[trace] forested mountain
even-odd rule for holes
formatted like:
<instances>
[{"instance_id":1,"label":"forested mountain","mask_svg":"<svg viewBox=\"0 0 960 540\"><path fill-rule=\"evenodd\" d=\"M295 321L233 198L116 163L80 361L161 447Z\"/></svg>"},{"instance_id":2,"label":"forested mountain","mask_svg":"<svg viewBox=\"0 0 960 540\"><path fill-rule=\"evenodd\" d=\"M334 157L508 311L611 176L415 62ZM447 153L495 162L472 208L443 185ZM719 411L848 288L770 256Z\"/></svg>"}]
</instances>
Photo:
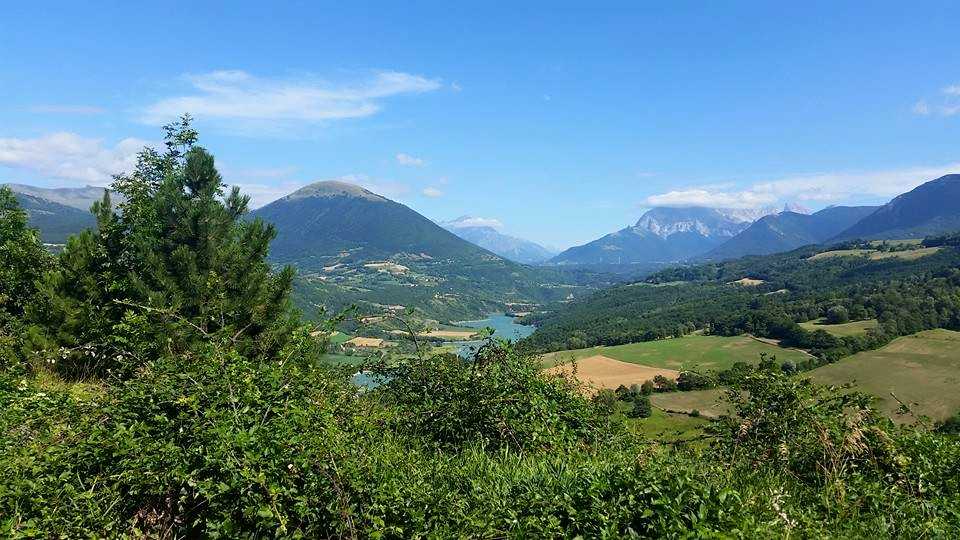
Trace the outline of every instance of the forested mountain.
<instances>
[{"instance_id":1,"label":"forested mountain","mask_svg":"<svg viewBox=\"0 0 960 540\"><path fill-rule=\"evenodd\" d=\"M805 245L821 243L843 231L875 211L878 207L868 206L849 207L837 206L827 208L812 214L805 214L788 211L765 216L753 223L743 231L711 251L696 259L709 260L725 260L750 255L762 255L789 251Z\"/></svg>"},{"instance_id":2,"label":"forested mountain","mask_svg":"<svg viewBox=\"0 0 960 540\"><path fill-rule=\"evenodd\" d=\"M375 311L386 305L414 306L431 317L452 320L475 317L491 311L502 310L507 302L540 302L560 299L579 292L576 277L556 270L527 267L505 259L462 239L409 208L355 185L341 182L320 182L303 188L253 212L250 217L262 219L276 226L277 236L271 245L270 258L274 262L295 265L300 271L295 297L302 306L321 305L331 310L354 304Z\"/></svg>"},{"instance_id":3,"label":"forested mountain","mask_svg":"<svg viewBox=\"0 0 960 540\"><path fill-rule=\"evenodd\" d=\"M42 240L46 243L63 244L70 235L78 233L83 230L96 227L96 221L93 215L87 210L81 210L42 198L22 193L15 193L15 197L27 214L29 226L38 229Z\"/></svg>"},{"instance_id":4,"label":"forested mountain","mask_svg":"<svg viewBox=\"0 0 960 540\"><path fill-rule=\"evenodd\" d=\"M887 253L858 251L852 256L841 252L813 257L829 248L809 246L787 253L749 257L721 263L713 263L663 270L641 282L604 289L585 299L560 306L553 312L527 317L527 322L538 324L538 330L526 340L530 346L544 350L627 343L682 335L701 328L719 334L751 333L781 339L805 340L796 323L823 317L832 306L842 306L857 318L877 318L881 324L880 338L901 335L937 327L960 329L960 251L944 240L937 251ZM803 342L802 348L838 349L829 355L846 355L854 345L822 342L818 344Z\"/></svg>"},{"instance_id":5,"label":"forested mountain","mask_svg":"<svg viewBox=\"0 0 960 540\"><path fill-rule=\"evenodd\" d=\"M551 259L550 264L642 264L676 262L704 253L726 241L742 231L765 212L703 208L654 208L646 212L634 226L628 227L581 246L571 248Z\"/></svg>"},{"instance_id":6,"label":"forested mountain","mask_svg":"<svg viewBox=\"0 0 960 540\"><path fill-rule=\"evenodd\" d=\"M87 212L89 211L94 202L101 200L106 188L94 186L46 188L21 184L12 183L8 185L13 192L40 198ZM121 196L113 194L115 202L121 200Z\"/></svg>"},{"instance_id":7,"label":"forested mountain","mask_svg":"<svg viewBox=\"0 0 960 540\"><path fill-rule=\"evenodd\" d=\"M950 174L923 184L909 192L902 194L859 222L834 237L830 241L837 241L857 239L894 239L917 238L940 234L960 229L960 174Z\"/></svg>"},{"instance_id":8,"label":"forested mountain","mask_svg":"<svg viewBox=\"0 0 960 540\"><path fill-rule=\"evenodd\" d=\"M452 221L439 224L459 237L512 261L525 264L536 264L544 261L557 254L534 242L504 234L491 226L475 224L474 218L464 216Z\"/></svg>"}]
</instances>

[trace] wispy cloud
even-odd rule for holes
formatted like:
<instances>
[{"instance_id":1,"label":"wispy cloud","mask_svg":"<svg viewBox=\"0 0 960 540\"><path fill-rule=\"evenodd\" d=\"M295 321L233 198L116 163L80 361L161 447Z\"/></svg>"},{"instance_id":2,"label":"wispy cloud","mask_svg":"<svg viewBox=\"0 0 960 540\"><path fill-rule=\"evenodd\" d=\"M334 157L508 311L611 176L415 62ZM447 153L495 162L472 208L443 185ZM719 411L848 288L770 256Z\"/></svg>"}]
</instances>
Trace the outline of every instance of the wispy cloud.
<instances>
[{"instance_id":1,"label":"wispy cloud","mask_svg":"<svg viewBox=\"0 0 960 540\"><path fill-rule=\"evenodd\" d=\"M398 153L396 156L396 161L401 165L408 166L421 167L426 164L425 160L405 153Z\"/></svg>"},{"instance_id":2,"label":"wispy cloud","mask_svg":"<svg viewBox=\"0 0 960 540\"><path fill-rule=\"evenodd\" d=\"M276 126L309 123L313 124L374 115L382 109L384 100L394 96L428 92L441 88L438 80L396 71L377 71L354 80L343 82L332 82L313 76L280 79L258 77L239 70L213 72L185 77L193 90L190 94L163 99L146 107L140 119L147 124L160 125L188 112L199 119L214 120L223 124L234 124L246 128L253 124Z\"/></svg>"},{"instance_id":3,"label":"wispy cloud","mask_svg":"<svg viewBox=\"0 0 960 540\"><path fill-rule=\"evenodd\" d=\"M948 117L960 114L960 84L956 84L947 86L941 89L937 97L932 100L922 99L916 102L912 108L914 113L923 116L935 115Z\"/></svg>"},{"instance_id":4,"label":"wispy cloud","mask_svg":"<svg viewBox=\"0 0 960 540\"><path fill-rule=\"evenodd\" d=\"M489 218L469 216L464 216L454 220L442 223L446 227L455 228L488 227L496 229L502 229L504 225L501 221L495 218Z\"/></svg>"},{"instance_id":5,"label":"wispy cloud","mask_svg":"<svg viewBox=\"0 0 960 540\"><path fill-rule=\"evenodd\" d=\"M422 194L427 197L432 198L437 198L443 196L444 193L440 190L434 187L427 187L422 190Z\"/></svg>"},{"instance_id":6,"label":"wispy cloud","mask_svg":"<svg viewBox=\"0 0 960 540\"><path fill-rule=\"evenodd\" d=\"M77 105L38 105L27 108L30 112L44 114L63 114L92 115L101 114L107 111L104 108L95 106Z\"/></svg>"},{"instance_id":7,"label":"wispy cloud","mask_svg":"<svg viewBox=\"0 0 960 540\"><path fill-rule=\"evenodd\" d=\"M140 139L130 138L122 140L113 147L106 146L101 139L87 138L68 132L60 132L33 139L21 138L0 138L0 166L27 170L49 178L100 185L108 184L112 180L112 175L131 170L136 162L136 155L148 142Z\"/></svg>"},{"instance_id":8,"label":"wispy cloud","mask_svg":"<svg viewBox=\"0 0 960 540\"><path fill-rule=\"evenodd\" d=\"M829 204L890 198L912 189L925 182L947 174L960 171L960 162L936 166L926 166L900 169L859 172L834 172L793 176L755 183L745 188L735 189L728 185L694 187L689 189L672 191L647 197L643 203L648 206L754 208L782 202L799 201L814 203Z\"/></svg>"}]
</instances>

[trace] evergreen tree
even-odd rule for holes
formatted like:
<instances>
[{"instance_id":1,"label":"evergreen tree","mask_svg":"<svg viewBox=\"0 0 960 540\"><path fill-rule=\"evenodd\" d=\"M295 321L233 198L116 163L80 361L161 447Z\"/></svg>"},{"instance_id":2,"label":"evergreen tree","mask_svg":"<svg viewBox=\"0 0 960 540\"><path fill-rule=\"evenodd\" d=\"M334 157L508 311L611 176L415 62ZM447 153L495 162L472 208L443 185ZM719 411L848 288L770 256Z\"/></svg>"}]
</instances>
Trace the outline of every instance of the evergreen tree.
<instances>
[{"instance_id":1,"label":"evergreen tree","mask_svg":"<svg viewBox=\"0 0 960 540\"><path fill-rule=\"evenodd\" d=\"M38 232L28 227L27 214L20 206L13 193L7 186L1 186L0 191L0 310L7 316L21 316L26 308L35 301L36 291L36 281L40 278L42 270L48 267L51 258L42 245Z\"/></svg>"},{"instance_id":2,"label":"evergreen tree","mask_svg":"<svg viewBox=\"0 0 960 540\"><path fill-rule=\"evenodd\" d=\"M227 195L211 154L196 144L197 136L186 116L180 122L166 127L166 151L162 154L150 148L140 152L134 172L116 177L111 189L123 198L115 212L108 192L92 209L98 220L98 232L87 231L70 239L60 258L61 266L44 277L45 306L34 315L58 346L84 353L83 370L101 372L112 367L104 358L125 359L124 352L139 362L161 352L174 353L188 348L199 339L226 339L243 354L268 358L283 346L295 321L288 303L294 271L289 266L274 274L266 261L270 241L276 235L273 227L258 220L244 220L250 199L234 187Z\"/></svg>"}]
</instances>

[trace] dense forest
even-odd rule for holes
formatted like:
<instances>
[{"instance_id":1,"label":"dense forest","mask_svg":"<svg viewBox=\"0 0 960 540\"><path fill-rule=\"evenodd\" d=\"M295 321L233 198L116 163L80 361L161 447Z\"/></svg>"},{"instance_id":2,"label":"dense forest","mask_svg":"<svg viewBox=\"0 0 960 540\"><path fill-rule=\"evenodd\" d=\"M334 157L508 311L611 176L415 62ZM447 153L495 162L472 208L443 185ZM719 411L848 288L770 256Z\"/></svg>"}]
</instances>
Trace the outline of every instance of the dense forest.
<instances>
[{"instance_id":1,"label":"dense forest","mask_svg":"<svg viewBox=\"0 0 960 540\"><path fill-rule=\"evenodd\" d=\"M725 336L746 333L784 340L783 345L809 349L823 361L832 361L858 351L875 348L898 336L933 328L960 329L960 252L942 240L930 239L943 249L919 258L847 256L814 257L825 248L808 247L782 254L744 258L727 262L681 267L660 271L643 281L600 291L588 299L561 307L555 311L526 318L540 328L526 342L537 350L554 350L645 341L683 335L698 330ZM834 337L823 331L807 332L797 324L827 316L838 321L878 319L880 327L863 336ZM829 248L851 250L865 247L857 242ZM893 256L904 247L889 247ZM755 281L748 286L739 281L743 278Z\"/></svg>"},{"instance_id":2,"label":"dense forest","mask_svg":"<svg viewBox=\"0 0 960 540\"><path fill-rule=\"evenodd\" d=\"M0 193L0 536L25 538L140 537L710 537L727 536L954 537L960 534L960 440L919 426L897 427L871 409L868 397L817 385L764 365L745 374L729 394L733 413L714 421L702 438L670 444L645 439L599 402L587 399L573 380L542 375L537 360L503 342L489 341L469 363L449 353L364 366L385 384L365 391L350 383L351 373L322 363L324 344L290 304L293 270L272 268L265 260L274 229L258 220L244 220L249 200L235 189L226 193L212 155L197 145L197 134L183 122L168 127L165 152L143 150L134 172L117 178L112 188L124 198L114 209L108 196L94 207L98 228L72 237L59 255L48 255L9 190ZM795 300L770 295L758 308L791 316L838 303L884 317L883 295L949 290L957 284L955 252L945 251L913 267L887 262L878 269L825 265L816 273L793 275L772 259L759 277L796 292L820 279L833 279L839 288L822 298L811 289ZM600 295L635 294L631 309L664 303L712 312L756 301L741 289L705 281L687 288L653 286L666 276ZM692 328L709 319L663 315ZM716 266L715 283L743 276ZM844 274L877 275L847 284ZM861 295L839 296L844 287L860 287ZM919 296L918 307L939 302ZM934 316L950 317L950 305Z\"/></svg>"}]
</instances>

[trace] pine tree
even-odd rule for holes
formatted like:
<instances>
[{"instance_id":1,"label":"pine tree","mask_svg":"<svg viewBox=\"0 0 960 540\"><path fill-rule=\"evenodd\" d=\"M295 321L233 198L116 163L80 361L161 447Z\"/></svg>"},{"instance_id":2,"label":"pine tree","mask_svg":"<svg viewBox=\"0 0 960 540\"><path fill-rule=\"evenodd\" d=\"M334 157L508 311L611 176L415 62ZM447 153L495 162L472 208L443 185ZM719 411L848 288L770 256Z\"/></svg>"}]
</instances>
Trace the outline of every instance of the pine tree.
<instances>
[{"instance_id":1,"label":"pine tree","mask_svg":"<svg viewBox=\"0 0 960 540\"><path fill-rule=\"evenodd\" d=\"M24 310L35 301L37 288L36 283L44 269L48 267L51 258L41 243L38 232L28 227L27 214L20 206L13 193L7 186L1 186L0 191L0 310L8 316L17 317L23 314Z\"/></svg>"},{"instance_id":2,"label":"pine tree","mask_svg":"<svg viewBox=\"0 0 960 540\"><path fill-rule=\"evenodd\" d=\"M282 347L295 320L288 303L294 271L288 267L274 274L266 260L270 242L275 235L273 227L258 220L245 220L250 199L234 187L227 195L211 154L196 144L197 136L187 116L181 122L166 127L166 152L144 149L133 172L116 177L111 189L122 197L116 211L112 206L109 192L93 208L99 228L71 238L60 258L62 267L45 275L46 312L37 317L63 347L92 346L98 358L113 357L124 348L133 348L138 356L182 351L197 341L225 340L245 355L268 357ZM130 347L131 339L152 346L145 348Z\"/></svg>"}]
</instances>

